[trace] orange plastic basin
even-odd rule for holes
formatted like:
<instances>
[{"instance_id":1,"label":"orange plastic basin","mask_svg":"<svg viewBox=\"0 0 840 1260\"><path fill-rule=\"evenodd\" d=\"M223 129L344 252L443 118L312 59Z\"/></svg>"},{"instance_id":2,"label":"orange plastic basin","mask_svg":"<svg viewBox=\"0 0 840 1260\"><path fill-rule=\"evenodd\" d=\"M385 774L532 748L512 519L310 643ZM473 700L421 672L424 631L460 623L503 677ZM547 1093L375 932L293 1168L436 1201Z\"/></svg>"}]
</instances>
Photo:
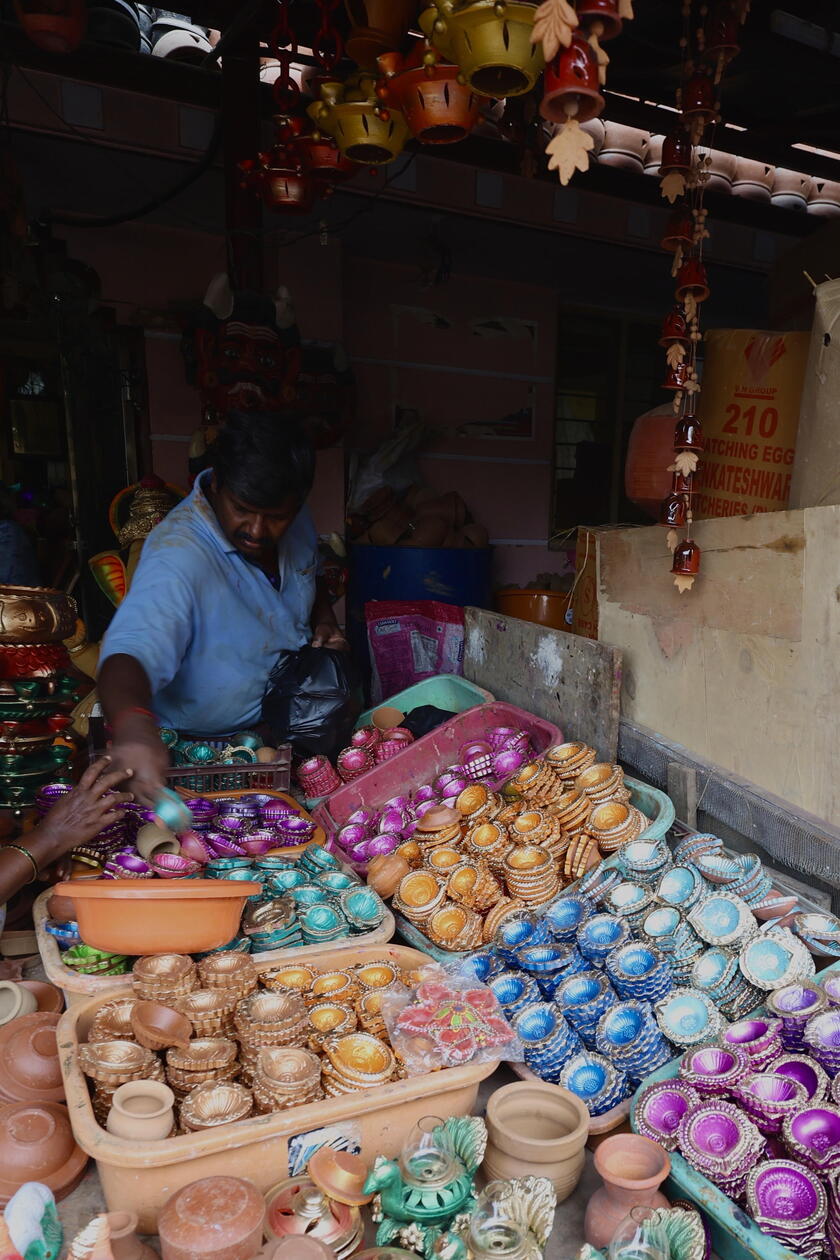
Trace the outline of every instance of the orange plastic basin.
<instances>
[{"instance_id":1,"label":"orange plastic basin","mask_svg":"<svg viewBox=\"0 0 840 1260\"><path fill-rule=\"evenodd\" d=\"M566 612L569 605L569 592L562 592L526 590L510 590L508 591L497 591L495 596L497 608L500 613L551 628L567 631L571 628L566 621Z\"/></svg>"},{"instance_id":2,"label":"orange plastic basin","mask_svg":"<svg viewBox=\"0 0 840 1260\"><path fill-rule=\"evenodd\" d=\"M137 879L108 881L82 881L59 884L55 890L58 895L71 896L75 904L80 935L84 943L104 951L127 955L145 955L171 952L188 954L216 949L236 937L247 897L260 893L261 885L255 882L212 880L178 880Z\"/></svg>"}]
</instances>

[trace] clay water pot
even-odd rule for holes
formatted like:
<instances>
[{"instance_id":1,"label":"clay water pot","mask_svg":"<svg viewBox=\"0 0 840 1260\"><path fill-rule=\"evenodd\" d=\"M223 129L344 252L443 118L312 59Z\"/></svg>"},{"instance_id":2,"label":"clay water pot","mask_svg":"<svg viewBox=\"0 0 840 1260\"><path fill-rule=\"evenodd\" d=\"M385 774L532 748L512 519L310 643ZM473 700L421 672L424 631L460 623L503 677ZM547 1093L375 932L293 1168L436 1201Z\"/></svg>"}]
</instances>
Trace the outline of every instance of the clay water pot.
<instances>
[{"instance_id":1,"label":"clay water pot","mask_svg":"<svg viewBox=\"0 0 840 1260\"><path fill-rule=\"evenodd\" d=\"M62 1102L65 1097L59 1062L55 1030L59 1019L59 1014L37 1012L19 1018L0 1029L0 1098L6 1102Z\"/></svg>"},{"instance_id":2,"label":"clay water pot","mask_svg":"<svg viewBox=\"0 0 840 1260\"><path fill-rule=\"evenodd\" d=\"M629 500L655 520L658 516L660 505L671 489L671 474L666 470L673 459L674 424L675 420L671 404L664 404L640 415L634 423L628 443L625 465L625 492Z\"/></svg>"},{"instance_id":3,"label":"clay water pot","mask_svg":"<svg viewBox=\"0 0 840 1260\"><path fill-rule=\"evenodd\" d=\"M497 1090L488 1101L486 1113L488 1140L483 1167L488 1179L507 1179L528 1175L548 1178L555 1187L558 1201L563 1201L573 1192L579 1181L585 1164L585 1145L588 1137L590 1118L587 1108L577 1096L557 1085L525 1081L512 1084Z\"/></svg>"},{"instance_id":4,"label":"clay water pot","mask_svg":"<svg viewBox=\"0 0 840 1260\"><path fill-rule=\"evenodd\" d=\"M174 1093L166 1084L152 1080L139 1080L123 1084L114 1092L111 1109L106 1120L107 1131L113 1135L133 1142L160 1141L170 1136L174 1126Z\"/></svg>"},{"instance_id":5,"label":"clay water pot","mask_svg":"<svg viewBox=\"0 0 840 1260\"><path fill-rule=\"evenodd\" d=\"M607 1248L620 1224L635 1206L668 1208L671 1204L658 1189L669 1173L671 1165L669 1156L658 1144L640 1135L620 1134L606 1138L597 1148L594 1157L595 1168L604 1183L588 1201L584 1225L584 1235L587 1243L601 1251Z\"/></svg>"},{"instance_id":6,"label":"clay water pot","mask_svg":"<svg viewBox=\"0 0 840 1260\"><path fill-rule=\"evenodd\" d=\"M37 1008L37 998L34 993L13 981L0 981L0 1026L7 1024L20 1017L35 1012Z\"/></svg>"},{"instance_id":7,"label":"clay water pot","mask_svg":"<svg viewBox=\"0 0 840 1260\"><path fill-rule=\"evenodd\" d=\"M144 1244L137 1235L138 1217L135 1213L127 1211L117 1211L107 1213L110 1230L110 1244L114 1260L159 1260L157 1253L151 1248Z\"/></svg>"},{"instance_id":8,"label":"clay water pot","mask_svg":"<svg viewBox=\"0 0 840 1260\"><path fill-rule=\"evenodd\" d=\"M264 1198L250 1182L229 1176L215 1176L196 1181L178 1191L167 1200L159 1214L158 1227L163 1260L194 1260L198 1256L204 1260L252 1260L261 1246L266 1212Z\"/></svg>"},{"instance_id":9,"label":"clay water pot","mask_svg":"<svg viewBox=\"0 0 840 1260\"><path fill-rule=\"evenodd\" d=\"M167 828L159 827L153 823L148 823L138 830L135 842L135 846L142 857L148 862L151 857L163 853L177 854L180 850L180 844L174 833Z\"/></svg>"}]
</instances>

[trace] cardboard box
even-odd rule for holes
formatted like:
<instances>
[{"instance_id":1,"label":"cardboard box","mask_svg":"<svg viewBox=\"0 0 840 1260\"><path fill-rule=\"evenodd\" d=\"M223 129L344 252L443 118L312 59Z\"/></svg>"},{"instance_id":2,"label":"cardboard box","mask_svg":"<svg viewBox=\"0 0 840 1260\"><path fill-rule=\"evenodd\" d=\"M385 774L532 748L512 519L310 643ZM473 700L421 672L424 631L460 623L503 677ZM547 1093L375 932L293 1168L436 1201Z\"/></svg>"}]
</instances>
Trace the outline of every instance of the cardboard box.
<instances>
[{"instance_id":1,"label":"cardboard box","mask_svg":"<svg viewBox=\"0 0 840 1260\"><path fill-rule=\"evenodd\" d=\"M594 640L598 640L598 594L597 571L597 531L582 527L578 531L576 557L576 574L572 597L572 623L570 629L574 633Z\"/></svg>"}]
</instances>

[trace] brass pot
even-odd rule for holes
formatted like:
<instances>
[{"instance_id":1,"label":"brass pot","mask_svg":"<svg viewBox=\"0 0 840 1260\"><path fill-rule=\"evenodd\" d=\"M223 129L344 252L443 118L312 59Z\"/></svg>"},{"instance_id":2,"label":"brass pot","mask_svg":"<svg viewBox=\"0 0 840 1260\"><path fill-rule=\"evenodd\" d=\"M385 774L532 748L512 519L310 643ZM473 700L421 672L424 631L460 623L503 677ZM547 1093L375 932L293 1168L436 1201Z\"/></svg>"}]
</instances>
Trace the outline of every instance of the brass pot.
<instances>
[{"instance_id":1,"label":"brass pot","mask_svg":"<svg viewBox=\"0 0 840 1260\"><path fill-rule=\"evenodd\" d=\"M0 589L0 644L34 644L59 643L73 634L76 626L77 610L75 601L63 591L52 588L2 585Z\"/></svg>"}]
</instances>

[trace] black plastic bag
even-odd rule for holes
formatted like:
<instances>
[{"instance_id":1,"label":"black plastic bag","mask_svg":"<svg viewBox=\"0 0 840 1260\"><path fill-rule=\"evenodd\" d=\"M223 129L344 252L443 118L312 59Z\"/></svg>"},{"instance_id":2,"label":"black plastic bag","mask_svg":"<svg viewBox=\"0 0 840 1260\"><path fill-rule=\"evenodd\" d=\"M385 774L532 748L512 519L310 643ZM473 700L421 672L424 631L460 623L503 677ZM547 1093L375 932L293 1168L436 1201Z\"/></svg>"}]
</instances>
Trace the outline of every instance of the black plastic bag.
<instances>
[{"instance_id":1,"label":"black plastic bag","mask_svg":"<svg viewBox=\"0 0 840 1260\"><path fill-rule=\"evenodd\" d=\"M411 732L415 739L419 739L436 729L455 716L455 713L432 705L424 705L413 708L406 716L400 725Z\"/></svg>"},{"instance_id":2,"label":"black plastic bag","mask_svg":"<svg viewBox=\"0 0 840 1260\"><path fill-rule=\"evenodd\" d=\"M358 672L349 653L332 649L307 645L298 650L282 652L272 671L262 705L262 719L269 726L276 744L289 743L299 756L325 755L334 760L340 750L348 744L360 706L358 692Z\"/></svg>"}]
</instances>

